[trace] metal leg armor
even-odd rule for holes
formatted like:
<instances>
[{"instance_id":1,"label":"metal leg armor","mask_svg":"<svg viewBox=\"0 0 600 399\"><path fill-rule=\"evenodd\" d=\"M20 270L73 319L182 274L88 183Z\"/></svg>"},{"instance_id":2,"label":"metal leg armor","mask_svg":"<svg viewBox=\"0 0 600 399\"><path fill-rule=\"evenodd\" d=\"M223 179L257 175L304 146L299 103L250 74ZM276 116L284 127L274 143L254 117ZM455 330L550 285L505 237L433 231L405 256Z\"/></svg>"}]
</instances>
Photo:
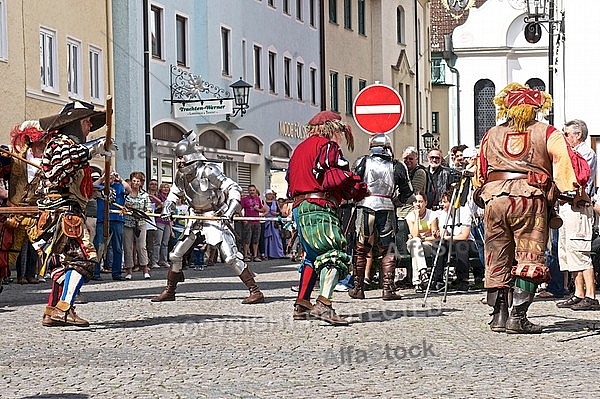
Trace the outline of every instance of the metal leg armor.
<instances>
[{"instance_id":1,"label":"metal leg armor","mask_svg":"<svg viewBox=\"0 0 600 399\"><path fill-rule=\"evenodd\" d=\"M534 292L528 292L520 287L516 286L513 293L513 307L506 323L506 333L511 334L538 334L542 332L543 327L532 323L527 319L527 311L534 298Z\"/></svg>"}]
</instances>

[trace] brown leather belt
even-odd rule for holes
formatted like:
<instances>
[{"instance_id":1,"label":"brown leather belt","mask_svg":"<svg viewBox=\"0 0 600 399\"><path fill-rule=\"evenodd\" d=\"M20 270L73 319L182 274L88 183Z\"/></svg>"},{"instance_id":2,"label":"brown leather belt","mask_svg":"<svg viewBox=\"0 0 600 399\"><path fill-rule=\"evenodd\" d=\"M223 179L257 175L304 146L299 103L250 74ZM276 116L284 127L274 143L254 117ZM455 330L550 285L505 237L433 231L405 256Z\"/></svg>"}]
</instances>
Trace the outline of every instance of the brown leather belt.
<instances>
[{"instance_id":1,"label":"brown leather belt","mask_svg":"<svg viewBox=\"0 0 600 399\"><path fill-rule=\"evenodd\" d=\"M311 198L314 199L322 199L327 201L337 207L339 205L337 200L336 200L334 196L329 193L325 192L314 192L310 193L307 193L298 195L293 198L294 202L294 203L298 203L302 201L303 200Z\"/></svg>"},{"instance_id":2,"label":"brown leather belt","mask_svg":"<svg viewBox=\"0 0 600 399\"><path fill-rule=\"evenodd\" d=\"M518 172L497 171L493 171L488 174L486 181L487 182L502 180L527 179L528 177L528 173Z\"/></svg>"}]
</instances>

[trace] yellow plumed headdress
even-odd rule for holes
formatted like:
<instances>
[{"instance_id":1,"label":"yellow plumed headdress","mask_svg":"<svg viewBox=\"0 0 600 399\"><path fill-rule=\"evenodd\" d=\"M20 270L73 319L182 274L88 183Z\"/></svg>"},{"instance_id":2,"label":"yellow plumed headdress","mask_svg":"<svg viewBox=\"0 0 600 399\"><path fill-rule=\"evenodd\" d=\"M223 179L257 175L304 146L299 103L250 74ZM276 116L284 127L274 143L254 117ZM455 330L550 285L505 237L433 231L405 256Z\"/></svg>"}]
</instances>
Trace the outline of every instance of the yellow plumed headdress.
<instances>
[{"instance_id":1,"label":"yellow plumed headdress","mask_svg":"<svg viewBox=\"0 0 600 399\"><path fill-rule=\"evenodd\" d=\"M552 97L547 93L537 90L531 90L528 86L517 83L509 83L494 99L494 103L498 108L497 120L504 118L511 123L518 132L524 132L528 123L535 119L537 112L546 112L551 108L552 102Z\"/></svg>"}]
</instances>

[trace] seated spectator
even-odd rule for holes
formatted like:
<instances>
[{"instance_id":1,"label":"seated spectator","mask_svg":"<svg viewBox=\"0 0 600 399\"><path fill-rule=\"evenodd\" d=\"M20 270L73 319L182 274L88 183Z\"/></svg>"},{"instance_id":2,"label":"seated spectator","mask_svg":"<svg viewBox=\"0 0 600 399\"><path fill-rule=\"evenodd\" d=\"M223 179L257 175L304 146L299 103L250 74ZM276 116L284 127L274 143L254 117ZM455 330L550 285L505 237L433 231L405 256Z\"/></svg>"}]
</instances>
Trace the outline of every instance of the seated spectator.
<instances>
[{"instance_id":1,"label":"seated spectator","mask_svg":"<svg viewBox=\"0 0 600 399\"><path fill-rule=\"evenodd\" d=\"M409 228L409 239L407 242L407 247L411 256L412 268L412 283L417 293L422 292L428 283L426 257L432 256L434 242L439 236L439 232L437 218L435 213L426 207L427 200L421 192L415 193L414 211L410 213L405 218Z\"/></svg>"},{"instance_id":2,"label":"seated spectator","mask_svg":"<svg viewBox=\"0 0 600 399\"><path fill-rule=\"evenodd\" d=\"M448 254L450 250L456 255L456 266L457 292L467 292L469 288L469 257L471 245L475 246L471 231L472 218L470 210L467 206L453 207L450 202L454 192L449 190L442 195L442 208L438 213L438 225L440 228L440 248L434 269L434 273L433 277L436 284L435 290L439 291L443 290L445 286L444 281L444 275L445 267L449 260ZM451 239L453 243L452 248L449 246Z\"/></svg>"}]
</instances>

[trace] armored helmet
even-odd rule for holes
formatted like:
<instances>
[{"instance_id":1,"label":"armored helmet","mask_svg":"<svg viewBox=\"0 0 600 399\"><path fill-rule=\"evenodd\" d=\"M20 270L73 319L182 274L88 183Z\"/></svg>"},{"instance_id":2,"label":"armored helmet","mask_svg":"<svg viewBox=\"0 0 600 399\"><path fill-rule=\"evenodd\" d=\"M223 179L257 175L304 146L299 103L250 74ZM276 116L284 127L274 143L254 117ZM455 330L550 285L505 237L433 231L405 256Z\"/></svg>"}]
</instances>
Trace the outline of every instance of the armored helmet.
<instances>
[{"instance_id":1,"label":"armored helmet","mask_svg":"<svg viewBox=\"0 0 600 399\"><path fill-rule=\"evenodd\" d=\"M369 146L371 155L384 157L389 158L393 158L393 153L391 141L389 137L385 134L376 134L371 137L369 141Z\"/></svg>"},{"instance_id":2,"label":"armored helmet","mask_svg":"<svg viewBox=\"0 0 600 399\"><path fill-rule=\"evenodd\" d=\"M186 165L196 161L205 161L207 160L203 153L203 147L199 143L197 134L191 129L177 144L175 150L176 156L182 158Z\"/></svg>"}]
</instances>

